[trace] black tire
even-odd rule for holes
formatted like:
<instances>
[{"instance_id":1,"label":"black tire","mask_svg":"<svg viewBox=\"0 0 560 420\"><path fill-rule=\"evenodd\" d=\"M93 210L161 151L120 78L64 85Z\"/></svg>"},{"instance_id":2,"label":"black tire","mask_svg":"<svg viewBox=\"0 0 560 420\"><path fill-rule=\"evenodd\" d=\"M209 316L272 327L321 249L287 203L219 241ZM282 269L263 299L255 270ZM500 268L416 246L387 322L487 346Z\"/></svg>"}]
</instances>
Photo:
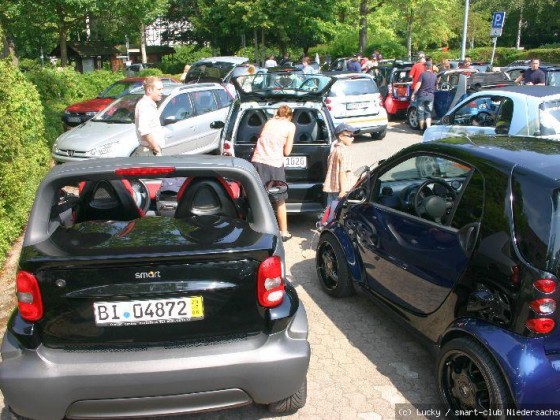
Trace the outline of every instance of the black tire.
<instances>
[{"instance_id":1,"label":"black tire","mask_svg":"<svg viewBox=\"0 0 560 420\"><path fill-rule=\"evenodd\" d=\"M384 130L380 132L375 132L371 133L371 135L372 139L377 140L382 140L386 135L386 130Z\"/></svg>"},{"instance_id":2,"label":"black tire","mask_svg":"<svg viewBox=\"0 0 560 420\"><path fill-rule=\"evenodd\" d=\"M441 397L453 413L457 410L472 410L476 409L480 412L486 410L491 410L496 413L503 412L503 416L497 415L489 418L505 418L505 408L512 406L509 389L496 362L485 348L475 340L465 337L461 337L450 341L444 345L438 356L437 364L438 386Z\"/></svg>"},{"instance_id":3,"label":"black tire","mask_svg":"<svg viewBox=\"0 0 560 420\"><path fill-rule=\"evenodd\" d=\"M316 268L320 283L324 291L331 296L339 298L353 295L355 292L344 253L337 241L331 234L324 234L320 239L317 247L316 258Z\"/></svg>"},{"instance_id":4,"label":"black tire","mask_svg":"<svg viewBox=\"0 0 560 420\"><path fill-rule=\"evenodd\" d=\"M419 130L419 125L417 109L415 107L411 107L408 109L407 116L407 122L410 127L411 128L415 130Z\"/></svg>"},{"instance_id":5,"label":"black tire","mask_svg":"<svg viewBox=\"0 0 560 420\"><path fill-rule=\"evenodd\" d=\"M296 393L286 398L268 405L269 411L275 413L284 414L293 413L305 406L307 395L307 383L306 378L303 383Z\"/></svg>"}]
</instances>

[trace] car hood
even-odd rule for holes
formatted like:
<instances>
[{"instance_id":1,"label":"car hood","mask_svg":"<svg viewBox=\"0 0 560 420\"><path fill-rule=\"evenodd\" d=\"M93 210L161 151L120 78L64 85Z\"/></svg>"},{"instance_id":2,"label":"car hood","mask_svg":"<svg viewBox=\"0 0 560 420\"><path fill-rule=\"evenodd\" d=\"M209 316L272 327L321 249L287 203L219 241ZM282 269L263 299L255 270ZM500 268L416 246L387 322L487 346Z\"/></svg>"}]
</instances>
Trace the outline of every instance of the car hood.
<instances>
[{"instance_id":1,"label":"car hood","mask_svg":"<svg viewBox=\"0 0 560 420\"><path fill-rule=\"evenodd\" d=\"M63 149L69 149L86 152L94 147L101 145L114 140L125 141L136 140L135 125L132 123L123 124L115 123L96 122L91 120L61 135L56 142L57 147Z\"/></svg>"},{"instance_id":2,"label":"car hood","mask_svg":"<svg viewBox=\"0 0 560 420\"><path fill-rule=\"evenodd\" d=\"M301 72L293 71L280 71L249 75L244 75L233 78L231 82L235 87L242 102L264 100L294 100L298 101L305 100L322 100L326 95L336 80L335 78L321 74L305 74Z\"/></svg>"},{"instance_id":3,"label":"car hood","mask_svg":"<svg viewBox=\"0 0 560 420\"><path fill-rule=\"evenodd\" d=\"M99 112L112 102L114 101L114 98L96 98L88 100L73 104L66 108L65 111L76 113L93 112Z\"/></svg>"}]
</instances>

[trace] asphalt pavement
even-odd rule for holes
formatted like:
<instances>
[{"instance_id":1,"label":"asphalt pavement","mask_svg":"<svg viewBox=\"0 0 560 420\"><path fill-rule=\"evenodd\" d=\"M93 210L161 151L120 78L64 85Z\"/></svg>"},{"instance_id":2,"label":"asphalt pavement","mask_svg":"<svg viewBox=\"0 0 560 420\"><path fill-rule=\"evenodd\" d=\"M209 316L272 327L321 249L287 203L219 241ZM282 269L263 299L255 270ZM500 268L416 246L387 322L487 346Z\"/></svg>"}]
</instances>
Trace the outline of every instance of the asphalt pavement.
<instances>
[{"instance_id":1,"label":"asphalt pavement","mask_svg":"<svg viewBox=\"0 0 560 420\"><path fill-rule=\"evenodd\" d=\"M318 215L289 215L289 229L294 237L285 244L287 257L287 272L307 310L309 325L309 337L312 353L308 376L308 392L306 405L296 413L280 417L286 419L418 419L443 417L437 391L434 369L434 360L426 347L413 335L396 322L382 309L361 294L349 298L335 299L328 296L320 288L315 269L315 249L317 238L314 228ZM351 148L355 168L384 159L405 147L420 140L420 134L409 129L404 121L391 122L386 139L374 141L368 136L357 137ZM174 416L170 418L223 419L262 419L275 418L264 407L247 406L239 408L203 414ZM2 403L1 420L11 418Z\"/></svg>"}]
</instances>

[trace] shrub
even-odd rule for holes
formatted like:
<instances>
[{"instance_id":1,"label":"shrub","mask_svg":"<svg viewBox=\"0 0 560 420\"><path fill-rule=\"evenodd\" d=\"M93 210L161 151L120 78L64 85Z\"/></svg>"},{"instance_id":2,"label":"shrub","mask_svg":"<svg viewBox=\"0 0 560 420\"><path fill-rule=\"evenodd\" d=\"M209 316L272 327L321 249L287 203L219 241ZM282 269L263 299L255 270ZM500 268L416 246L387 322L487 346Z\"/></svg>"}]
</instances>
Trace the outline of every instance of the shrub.
<instances>
[{"instance_id":1,"label":"shrub","mask_svg":"<svg viewBox=\"0 0 560 420\"><path fill-rule=\"evenodd\" d=\"M169 74L181 74L186 63L187 64L191 64L200 59L212 56L212 51L208 48L202 48L192 45L185 46L175 46L175 54L164 56L160 67L163 72Z\"/></svg>"},{"instance_id":2,"label":"shrub","mask_svg":"<svg viewBox=\"0 0 560 420\"><path fill-rule=\"evenodd\" d=\"M49 150L45 140L45 130L41 103L38 92L22 73L7 60L0 60L0 73L3 77L3 82L0 86L0 264L4 263L7 252L22 230L25 223L34 198L35 191L40 181L50 166Z\"/></svg>"}]
</instances>

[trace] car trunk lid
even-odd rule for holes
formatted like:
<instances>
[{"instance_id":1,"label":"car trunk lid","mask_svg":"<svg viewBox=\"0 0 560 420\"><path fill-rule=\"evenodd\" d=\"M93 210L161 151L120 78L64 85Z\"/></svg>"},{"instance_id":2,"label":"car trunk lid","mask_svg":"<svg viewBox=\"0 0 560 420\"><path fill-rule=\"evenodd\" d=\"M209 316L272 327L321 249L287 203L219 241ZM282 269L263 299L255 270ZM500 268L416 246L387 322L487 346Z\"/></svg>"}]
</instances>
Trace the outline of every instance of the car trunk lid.
<instances>
[{"instance_id":1,"label":"car trunk lid","mask_svg":"<svg viewBox=\"0 0 560 420\"><path fill-rule=\"evenodd\" d=\"M275 236L256 232L246 222L218 216L197 216L185 219L161 218L143 218L128 222L84 222L69 228L58 228L49 240L23 249L24 270L34 273L39 282L45 314L38 324L42 341L47 347L66 348L167 345L222 339L225 330L229 336L258 333L266 328L263 312L257 301L257 273L260 263L273 254Z\"/></svg>"}]
</instances>

